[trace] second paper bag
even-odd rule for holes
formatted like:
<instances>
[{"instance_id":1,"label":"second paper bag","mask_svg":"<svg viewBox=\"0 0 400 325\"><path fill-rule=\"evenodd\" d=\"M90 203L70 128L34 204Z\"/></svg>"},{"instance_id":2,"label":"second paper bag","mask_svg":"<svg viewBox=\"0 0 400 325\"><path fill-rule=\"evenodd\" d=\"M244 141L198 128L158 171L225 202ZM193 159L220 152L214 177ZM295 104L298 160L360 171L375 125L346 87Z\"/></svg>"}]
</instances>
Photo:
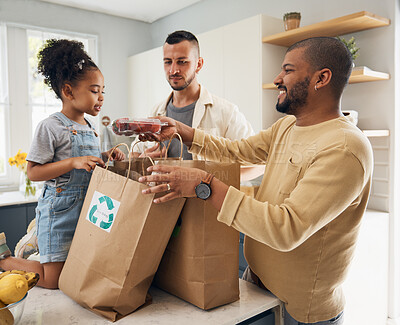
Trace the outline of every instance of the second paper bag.
<instances>
[{"instance_id":1,"label":"second paper bag","mask_svg":"<svg viewBox=\"0 0 400 325\"><path fill-rule=\"evenodd\" d=\"M216 220L218 212L209 202L196 198L188 198L181 213L180 220L178 224L179 232L175 231L168 244L155 277L155 282L157 286L203 309L209 309L235 301L239 298L239 281L238 277L239 257L239 233L234 229ZM240 182L240 172L239 165L235 163L218 163L202 161L180 161L166 159L157 162L161 164L198 168L213 174L225 184L239 188Z\"/></svg>"}]
</instances>

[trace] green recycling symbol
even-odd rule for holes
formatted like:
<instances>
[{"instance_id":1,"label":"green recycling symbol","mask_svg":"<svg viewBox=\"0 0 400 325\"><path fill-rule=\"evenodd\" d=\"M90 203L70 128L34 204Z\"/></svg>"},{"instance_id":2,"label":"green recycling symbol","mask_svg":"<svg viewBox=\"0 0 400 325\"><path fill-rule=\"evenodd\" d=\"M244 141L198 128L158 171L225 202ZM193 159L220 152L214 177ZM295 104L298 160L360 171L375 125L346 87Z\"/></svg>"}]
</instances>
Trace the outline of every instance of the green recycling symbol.
<instances>
[{"instance_id":1,"label":"green recycling symbol","mask_svg":"<svg viewBox=\"0 0 400 325\"><path fill-rule=\"evenodd\" d=\"M119 202L114 200L109 197L98 192L95 192L88 212L87 218L90 222L107 231L109 231L114 221L116 212L119 206Z\"/></svg>"}]
</instances>

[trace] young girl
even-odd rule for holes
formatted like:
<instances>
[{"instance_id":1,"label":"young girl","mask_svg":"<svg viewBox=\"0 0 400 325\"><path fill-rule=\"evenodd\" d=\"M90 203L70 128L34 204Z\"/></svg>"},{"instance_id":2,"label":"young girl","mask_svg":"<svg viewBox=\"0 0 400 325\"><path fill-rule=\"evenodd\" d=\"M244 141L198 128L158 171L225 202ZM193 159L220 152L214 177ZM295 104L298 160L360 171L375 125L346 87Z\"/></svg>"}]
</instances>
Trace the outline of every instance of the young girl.
<instances>
[{"instance_id":1,"label":"young girl","mask_svg":"<svg viewBox=\"0 0 400 325\"><path fill-rule=\"evenodd\" d=\"M48 117L38 125L27 160L28 164L28 176L33 181L46 181L36 209L36 217L38 244L41 262L12 257L3 237L0 233L0 268L5 270L18 269L39 273L40 277L39 285L48 288L57 288L59 276L67 256L91 176L92 171L96 165L104 166L110 152L101 153L98 136L91 124L84 117L85 113L94 116L98 115L103 104L104 96L104 78L99 69L84 50L82 43L68 40L58 40L52 39L47 42L38 54L39 61L38 70L45 78L45 83L52 88L56 95L62 102L62 110ZM126 156L117 148L110 159L122 160Z\"/></svg>"}]
</instances>

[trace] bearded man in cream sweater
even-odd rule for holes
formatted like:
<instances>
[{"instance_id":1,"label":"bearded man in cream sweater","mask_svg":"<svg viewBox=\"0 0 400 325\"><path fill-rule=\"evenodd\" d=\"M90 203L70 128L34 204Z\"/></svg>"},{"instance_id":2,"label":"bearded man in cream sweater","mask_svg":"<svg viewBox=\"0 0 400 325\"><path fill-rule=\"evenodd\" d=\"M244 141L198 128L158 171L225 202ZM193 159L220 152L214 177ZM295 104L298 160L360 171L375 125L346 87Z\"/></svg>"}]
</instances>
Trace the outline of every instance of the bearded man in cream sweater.
<instances>
[{"instance_id":1,"label":"bearded man in cream sweater","mask_svg":"<svg viewBox=\"0 0 400 325\"><path fill-rule=\"evenodd\" d=\"M371 145L361 131L347 120L341 112L341 97L351 72L352 60L349 51L338 39L326 37L305 39L293 45L286 52L281 71L274 81L279 90L276 109L288 115L279 120L268 129L246 139L234 141L209 135L168 118L159 118L169 123L156 140L168 138L173 132L179 132L192 153L206 152L206 158L215 161L231 161L257 163L263 162L266 167L262 182L256 198L252 198L214 178L210 179L206 171L167 166L154 166L149 169L161 174L142 177L141 182L161 182L156 186L144 190L144 194L169 190L164 196L157 198L155 202L163 202L180 196L195 197L197 193L209 193L199 197L208 200L219 211L218 220L246 234L244 251L250 269L246 272L250 279L269 290L285 303L285 325L306 324L343 324L344 297L341 288L353 255L362 217L366 208L370 191L373 162ZM212 190L203 192L195 191L200 186L207 186ZM207 179L207 184L198 184Z\"/></svg>"}]
</instances>

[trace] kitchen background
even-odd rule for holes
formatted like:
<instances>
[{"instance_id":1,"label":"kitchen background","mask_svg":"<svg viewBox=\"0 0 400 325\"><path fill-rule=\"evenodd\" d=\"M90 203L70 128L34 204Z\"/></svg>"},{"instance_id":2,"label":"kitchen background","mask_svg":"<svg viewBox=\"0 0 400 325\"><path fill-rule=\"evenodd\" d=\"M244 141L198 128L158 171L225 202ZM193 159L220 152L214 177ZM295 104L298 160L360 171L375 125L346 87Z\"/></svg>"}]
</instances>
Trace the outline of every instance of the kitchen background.
<instances>
[{"instance_id":1,"label":"kitchen background","mask_svg":"<svg viewBox=\"0 0 400 325\"><path fill-rule=\"evenodd\" d=\"M309 25L362 11L366 11L390 19L389 26L348 34L346 38L355 37L361 54L356 61L356 66L366 66L374 70L390 74L390 80L353 84L348 86L343 96L342 109L358 111L360 129L389 130L389 136L370 138L375 153L375 168L373 190L369 207L372 215L365 218L364 227L359 246L361 256L349 277L348 286L350 307L360 305L369 322L349 323L354 324L400 324L400 204L398 199L400 192L399 158L400 154L400 128L399 77L399 59L400 5L398 0L336 0L290 0L282 1L260 0L204 0L196 2L174 13L150 23L34 0L0 0L0 22L7 26L9 101L7 120L11 122L2 126L5 136L3 143L8 158L19 149L28 152L32 134L33 104L29 101L27 77L22 75L28 66L25 47L18 41L27 28L42 33L59 33L87 39L90 52L97 61L105 77L106 95L102 115L107 115L112 119L125 116L145 117L149 108L168 95L170 90L164 78L161 47L168 33L178 29L187 29L199 36L202 55L205 59L205 66L198 79L211 91L234 102L253 124L256 131L268 126L278 117L274 108L277 94L272 90L262 90L261 84L271 82L278 72L286 48L260 42L263 37L283 31L282 15L286 12L301 11L301 26ZM7 167L7 177L0 178L0 189L7 192L19 181L17 171ZM358 291L359 301L351 300L354 290ZM4 44L0 45L0 53L4 54ZM4 93L4 78L0 78L1 84Z\"/></svg>"}]
</instances>

